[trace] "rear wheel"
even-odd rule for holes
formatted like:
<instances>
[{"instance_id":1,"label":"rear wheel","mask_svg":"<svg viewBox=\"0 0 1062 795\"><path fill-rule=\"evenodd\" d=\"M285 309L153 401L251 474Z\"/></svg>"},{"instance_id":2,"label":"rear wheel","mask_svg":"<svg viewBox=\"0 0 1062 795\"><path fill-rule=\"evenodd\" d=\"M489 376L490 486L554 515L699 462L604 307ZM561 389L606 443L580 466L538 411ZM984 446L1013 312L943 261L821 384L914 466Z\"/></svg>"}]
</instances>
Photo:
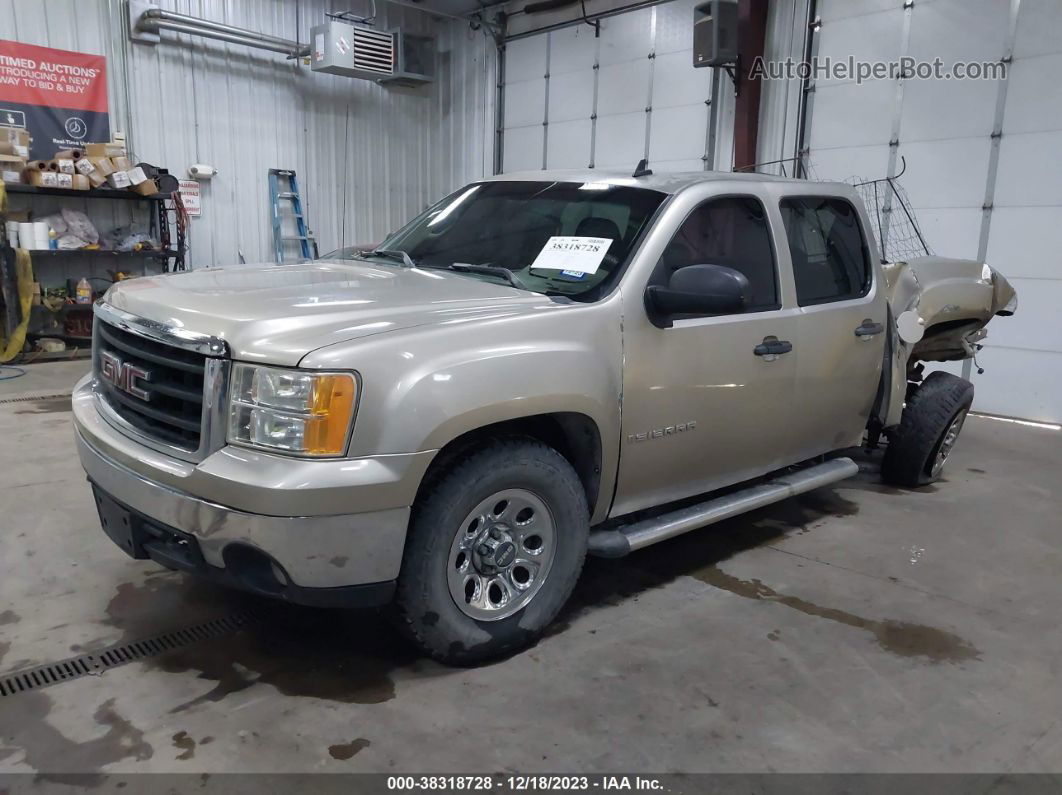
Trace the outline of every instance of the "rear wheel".
<instances>
[{"instance_id":1,"label":"rear wheel","mask_svg":"<svg viewBox=\"0 0 1062 795\"><path fill-rule=\"evenodd\" d=\"M895 485L908 486L924 485L937 479L952 451L973 401L974 387L969 381L940 371L930 374L909 398L903 412L900 425L892 435L883 459L882 474L884 480Z\"/></svg>"},{"instance_id":2,"label":"rear wheel","mask_svg":"<svg viewBox=\"0 0 1062 795\"><path fill-rule=\"evenodd\" d=\"M581 571L587 546L588 512L583 486L569 463L553 449L532 439L504 439L489 442L432 482L414 507L396 598L398 625L426 654L449 664L470 664L516 651L535 642L567 600Z\"/></svg>"}]
</instances>

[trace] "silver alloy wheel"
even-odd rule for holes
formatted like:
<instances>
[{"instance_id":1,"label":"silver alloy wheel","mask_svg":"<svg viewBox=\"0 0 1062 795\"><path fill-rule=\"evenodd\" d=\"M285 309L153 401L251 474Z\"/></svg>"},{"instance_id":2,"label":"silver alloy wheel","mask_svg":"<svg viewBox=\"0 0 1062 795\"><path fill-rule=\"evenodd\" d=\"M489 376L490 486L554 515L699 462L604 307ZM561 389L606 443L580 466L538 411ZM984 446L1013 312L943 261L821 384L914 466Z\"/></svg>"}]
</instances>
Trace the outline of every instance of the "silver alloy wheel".
<instances>
[{"instance_id":1,"label":"silver alloy wheel","mask_svg":"<svg viewBox=\"0 0 1062 795\"><path fill-rule=\"evenodd\" d=\"M948 427L943 436L935 457L933 463L930 473L931 477L935 478L939 476L947 459L948 458L962 428L967 414L965 409L956 416Z\"/></svg>"},{"instance_id":2,"label":"silver alloy wheel","mask_svg":"<svg viewBox=\"0 0 1062 795\"><path fill-rule=\"evenodd\" d=\"M545 502L532 492L522 489L505 489L481 501L468 515L458 528L449 554L447 576L450 593L457 607L471 618L482 621L492 621L506 618L526 606L537 594L546 580L555 555L556 539L553 516Z\"/></svg>"}]
</instances>

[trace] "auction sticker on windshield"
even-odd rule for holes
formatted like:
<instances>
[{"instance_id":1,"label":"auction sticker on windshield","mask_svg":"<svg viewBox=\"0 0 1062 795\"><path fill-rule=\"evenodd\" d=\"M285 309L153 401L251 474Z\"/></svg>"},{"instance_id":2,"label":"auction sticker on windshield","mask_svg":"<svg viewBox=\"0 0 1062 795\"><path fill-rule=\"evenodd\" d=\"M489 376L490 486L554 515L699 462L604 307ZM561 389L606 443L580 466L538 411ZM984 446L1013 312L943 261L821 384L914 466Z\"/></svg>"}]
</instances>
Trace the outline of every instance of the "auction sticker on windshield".
<instances>
[{"instance_id":1,"label":"auction sticker on windshield","mask_svg":"<svg viewBox=\"0 0 1062 795\"><path fill-rule=\"evenodd\" d=\"M606 238L571 236L556 236L550 238L531 265L531 269L546 269L588 274L595 273L613 241Z\"/></svg>"}]
</instances>

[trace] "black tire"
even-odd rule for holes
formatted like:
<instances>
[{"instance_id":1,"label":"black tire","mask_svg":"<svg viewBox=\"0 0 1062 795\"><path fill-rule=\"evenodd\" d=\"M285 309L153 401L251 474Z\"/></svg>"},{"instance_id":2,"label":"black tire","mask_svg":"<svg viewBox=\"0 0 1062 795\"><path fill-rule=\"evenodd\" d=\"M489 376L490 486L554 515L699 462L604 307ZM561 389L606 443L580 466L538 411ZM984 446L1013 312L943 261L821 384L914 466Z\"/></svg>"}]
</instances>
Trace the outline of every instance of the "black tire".
<instances>
[{"instance_id":1,"label":"black tire","mask_svg":"<svg viewBox=\"0 0 1062 795\"><path fill-rule=\"evenodd\" d=\"M455 465L430 480L414 506L394 606L394 616L400 630L420 649L435 660L451 665L470 665L513 653L534 643L568 600L582 569L587 547L589 516L586 497L581 482L569 462L549 446L530 438L492 439L460 459ZM534 596L516 613L497 620L478 621L459 608L448 584L451 547L468 514L483 500L504 489L521 489L534 493L547 507L555 528L552 564Z\"/></svg>"},{"instance_id":2,"label":"black tire","mask_svg":"<svg viewBox=\"0 0 1062 795\"><path fill-rule=\"evenodd\" d=\"M970 408L974 397L974 387L968 380L943 372L938 371L930 374L908 400L903 412L900 425L891 436L882 462L882 477L886 482L900 486L913 487L927 484L939 477L939 470L934 472L938 454L949 430L958 420L955 435L961 430L961 424Z\"/></svg>"}]
</instances>

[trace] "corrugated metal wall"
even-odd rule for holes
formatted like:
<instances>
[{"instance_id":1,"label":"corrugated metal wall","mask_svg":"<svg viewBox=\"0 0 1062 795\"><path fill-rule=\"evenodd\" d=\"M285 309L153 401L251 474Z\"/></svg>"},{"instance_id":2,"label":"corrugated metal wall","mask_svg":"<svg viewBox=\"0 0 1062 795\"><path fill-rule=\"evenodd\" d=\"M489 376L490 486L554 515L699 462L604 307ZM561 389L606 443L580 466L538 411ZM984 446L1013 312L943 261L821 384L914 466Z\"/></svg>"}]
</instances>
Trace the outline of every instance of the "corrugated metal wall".
<instances>
[{"instance_id":1,"label":"corrugated metal wall","mask_svg":"<svg viewBox=\"0 0 1062 795\"><path fill-rule=\"evenodd\" d=\"M269 167L293 168L299 173L305 208L323 253L342 245L376 241L434 199L492 170L495 47L484 31L471 31L463 23L437 19L417 11L379 1L377 25L433 34L437 39L437 82L417 89L385 88L367 81L316 74L278 54L165 31L158 46L128 40L125 4L119 0L0 0L0 38L108 56L112 129L124 130L137 158L164 166L181 177L193 162L214 165L220 173L203 187L203 216L191 221L191 266L234 263L241 251L248 261L273 259L267 177ZM310 27L325 20L325 12L349 10L352 6L319 0L163 0L164 8L282 37L308 42ZM369 13L366 1L352 10Z\"/></svg>"}]
</instances>

